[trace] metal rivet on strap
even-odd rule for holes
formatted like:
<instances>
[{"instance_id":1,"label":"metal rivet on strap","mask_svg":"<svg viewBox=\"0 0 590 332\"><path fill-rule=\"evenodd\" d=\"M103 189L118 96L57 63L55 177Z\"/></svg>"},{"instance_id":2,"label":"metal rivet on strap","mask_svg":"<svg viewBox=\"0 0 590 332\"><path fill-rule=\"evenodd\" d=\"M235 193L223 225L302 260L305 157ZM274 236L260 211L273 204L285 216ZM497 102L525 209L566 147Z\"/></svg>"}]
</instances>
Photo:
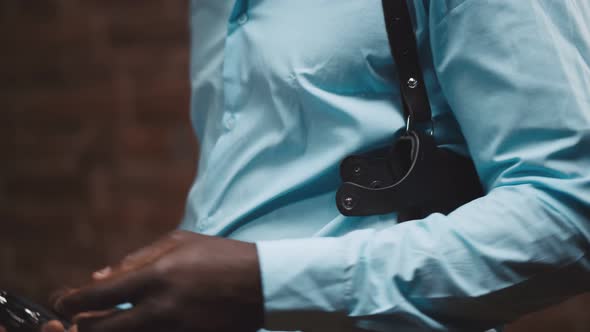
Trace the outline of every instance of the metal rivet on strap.
<instances>
[{"instance_id":1,"label":"metal rivet on strap","mask_svg":"<svg viewBox=\"0 0 590 332\"><path fill-rule=\"evenodd\" d=\"M347 196L343 198L342 202L342 206L347 210L352 210L355 206L357 202L356 202L354 198L350 196Z\"/></svg>"},{"instance_id":2,"label":"metal rivet on strap","mask_svg":"<svg viewBox=\"0 0 590 332\"><path fill-rule=\"evenodd\" d=\"M410 78L407 82L407 86L412 89L417 87L419 83L415 78Z\"/></svg>"},{"instance_id":3,"label":"metal rivet on strap","mask_svg":"<svg viewBox=\"0 0 590 332\"><path fill-rule=\"evenodd\" d=\"M356 166L353 170L353 174L356 176L360 176L362 171L362 168L360 166Z\"/></svg>"}]
</instances>

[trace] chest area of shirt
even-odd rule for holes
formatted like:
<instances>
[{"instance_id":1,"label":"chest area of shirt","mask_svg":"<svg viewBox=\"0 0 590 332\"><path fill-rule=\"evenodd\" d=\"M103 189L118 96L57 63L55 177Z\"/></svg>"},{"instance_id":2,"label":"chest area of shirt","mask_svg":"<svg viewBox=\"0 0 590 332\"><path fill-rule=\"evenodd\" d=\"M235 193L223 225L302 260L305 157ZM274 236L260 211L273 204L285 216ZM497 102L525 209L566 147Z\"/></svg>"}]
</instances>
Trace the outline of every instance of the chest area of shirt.
<instances>
[{"instance_id":1,"label":"chest area of shirt","mask_svg":"<svg viewBox=\"0 0 590 332\"><path fill-rule=\"evenodd\" d=\"M396 76L394 63L389 50L380 0L338 0L309 0L287 1L265 0L236 0L227 5L225 16L221 15L218 19L225 21L224 57L226 65L229 69L228 74L248 78L252 75L262 75L267 79L292 80L309 80L312 85L345 94L386 90ZM205 26L200 27L198 22L193 22L193 35L206 34L209 28ZM202 10L197 4L193 10ZM208 36L201 36L202 40Z\"/></svg>"}]
</instances>

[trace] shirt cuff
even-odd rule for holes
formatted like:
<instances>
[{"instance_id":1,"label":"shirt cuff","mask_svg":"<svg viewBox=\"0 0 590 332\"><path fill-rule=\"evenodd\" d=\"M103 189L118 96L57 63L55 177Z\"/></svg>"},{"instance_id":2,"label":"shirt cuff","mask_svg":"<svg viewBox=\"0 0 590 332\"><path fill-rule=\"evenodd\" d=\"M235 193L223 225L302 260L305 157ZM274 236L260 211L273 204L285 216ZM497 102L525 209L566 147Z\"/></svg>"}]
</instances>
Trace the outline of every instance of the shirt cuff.
<instances>
[{"instance_id":1,"label":"shirt cuff","mask_svg":"<svg viewBox=\"0 0 590 332\"><path fill-rule=\"evenodd\" d=\"M304 329L306 321L317 328L323 322L331 326L345 324L350 307L352 271L355 260L345 238L308 238L258 242L257 246L261 272L265 310L265 328L272 330L281 330Z\"/></svg>"}]
</instances>

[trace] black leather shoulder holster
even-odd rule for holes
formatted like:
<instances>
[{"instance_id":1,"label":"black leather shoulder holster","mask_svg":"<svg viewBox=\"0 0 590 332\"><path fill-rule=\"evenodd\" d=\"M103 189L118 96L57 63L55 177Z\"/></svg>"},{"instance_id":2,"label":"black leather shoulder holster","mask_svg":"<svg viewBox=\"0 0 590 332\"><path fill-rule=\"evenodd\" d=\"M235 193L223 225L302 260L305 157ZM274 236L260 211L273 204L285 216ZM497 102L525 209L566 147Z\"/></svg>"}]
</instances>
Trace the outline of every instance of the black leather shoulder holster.
<instances>
[{"instance_id":1,"label":"black leather shoulder holster","mask_svg":"<svg viewBox=\"0 0 590 332\"><path fill-rule=\"evenodd\" d=\"M390 48L399 72L401 94L405 113L407 120L405 133L396 139L390 147L372 151L366 154L349 156L343 160L340 166L340 175L343 182L336 195L336 202L339 210L344 216L363 216L398 212L398 221L419 219L436 212L447 214L462 205L484 194L472 160L446 149L437 147L434 137L434 125L429 102L419 61L415 36L406 0L382 0L383 9Z\"/></svg>"}]
</instances>

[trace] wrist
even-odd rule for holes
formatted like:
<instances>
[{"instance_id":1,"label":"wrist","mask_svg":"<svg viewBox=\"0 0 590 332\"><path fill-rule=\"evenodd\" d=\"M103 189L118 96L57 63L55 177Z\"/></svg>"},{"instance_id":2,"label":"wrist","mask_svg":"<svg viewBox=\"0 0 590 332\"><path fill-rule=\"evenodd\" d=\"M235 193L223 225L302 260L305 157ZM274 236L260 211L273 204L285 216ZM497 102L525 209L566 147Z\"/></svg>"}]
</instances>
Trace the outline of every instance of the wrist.
<instances>
[{"instance_id":1,"label":"wrist","mask_svg":"<svg viewBox=\"0 0 590 332\"><path fill-rule=\"evenodd\" d=\"M251 291L252 291L251 297L254 310L253 317L255 317L255 326L258 328L262 328L264 324L264 300L263 289L259 256L258 255L258 250L256 244L251 243L249 246L252 253L251 253L253 260L250 264L252 271L249 273L252 277L251 285L252 285Z\"/></svg>"},{"instance_id":2,"label":"wrist","mask_svg":"<svg viewBox=\"0 0 590 332\"><path fill-rule=\"evenodd\" d=\"M230 278L236 281L233 285L233 289L228 289L235 297L240 307L241 315L245 321L245 326L254 327L258 329L262 328L264 323L264 299L262 287L262 280L257 248L255 244L243 242L237 242L241 244L236 252L238 268L233 271L228 271Z\"/></svg>"}]
</instances>

